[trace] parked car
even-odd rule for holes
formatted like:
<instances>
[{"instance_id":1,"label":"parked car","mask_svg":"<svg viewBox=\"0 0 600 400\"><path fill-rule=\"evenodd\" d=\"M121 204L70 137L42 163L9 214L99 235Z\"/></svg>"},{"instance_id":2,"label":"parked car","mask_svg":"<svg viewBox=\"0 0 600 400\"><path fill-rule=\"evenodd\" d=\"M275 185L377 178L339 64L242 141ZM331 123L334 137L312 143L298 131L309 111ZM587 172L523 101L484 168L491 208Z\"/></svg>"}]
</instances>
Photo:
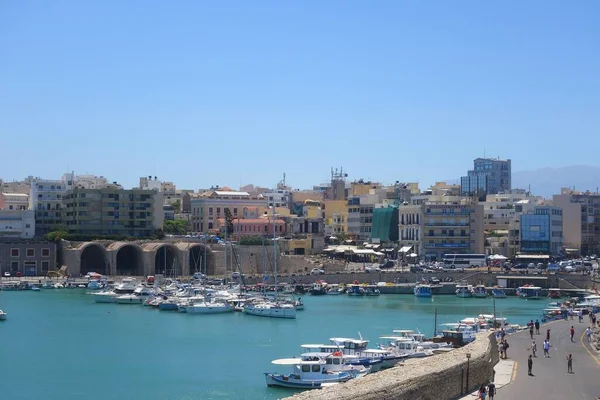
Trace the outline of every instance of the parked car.
<instances>
[{"instance_id":1,"label":"parked car","mask_svg":"<svg viewBox=\"0 0 600 400\"><path fill-rule=\"evenodd\" d=\"M317 268L313 268L311 271L311 275L320 275L325 274L325 271L322 269Z\"/></svg>"},{"instance_id":2,"label":"parked car","mask_svg":"<svg viewBox=\"0 0 600 400\"><path fill-rule=\"evenodd\" d=\"M232 272L231 277L233 279L238 279L242 276L241 275L240 273L236 271L237 272Z\"/></svg>"},{"instance_id":3,"label":"parked car","mask_svg":"<svg viewBox=\"0 0 600 400\"><path fill-rule=\"evenodd\" d=\"M10 272L8 272L8 271L4 273L5 278L6 277L10 277L10 275L11 277Z\"/></svg>"},{"instance_id":4,"label":"parked car","mask_svg":"<svg viewBox=\"0 0 600 400\"><path fill-rule=\"evenodd\" d=\"M365 267L365 271L369 273L372 272L380 272L381 270L381 268L380 267L376 265L371 265L373 266L369 266Z\"/></svg>"},{"instance_id":5,"label":"parked car","mask_svg":"<svg viewBox=\"0 0 600 400\"><path fill-rule=\"evenodd\" d=\"M388 261L379 265L379 268L384 269L389 268L393 268L397 265L392 260L388 260Z\"/></svg>"},{"instance_id":6,"label":"parked car","mask_svg":"<svg viewBox=\"0 0 600 400\"><path fill-rule=\"evenodd\" d=\"M440 284L440 280L439 279L435 277L431 277L430 279L429 277L429 283L432 284Z\"/></svg>"}]
</instances>

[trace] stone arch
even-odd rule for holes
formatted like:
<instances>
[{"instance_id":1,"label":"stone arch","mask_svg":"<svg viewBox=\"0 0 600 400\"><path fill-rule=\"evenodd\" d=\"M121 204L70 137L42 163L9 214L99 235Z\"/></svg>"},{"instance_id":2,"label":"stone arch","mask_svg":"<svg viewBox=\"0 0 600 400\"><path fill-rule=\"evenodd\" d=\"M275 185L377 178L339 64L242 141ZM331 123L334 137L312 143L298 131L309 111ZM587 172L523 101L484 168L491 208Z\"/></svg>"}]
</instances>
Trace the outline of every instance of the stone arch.
<instances>
[{"instance_id":1,"label":"stone arch","mask_svg":"<svg viewBox=\"0 0 600 400\"><path fill-rule=\"evenodd\" d=\"M144 246L144 251L148 252L153 266L154 264L154 274L162 274L166 276L178 276L182 275L180 251L176 245L169 243L149 243Z\"/></svg>"},{"instance_id":2,"label":"stone arch","mask_svg":"<svg viewBox=\"0 0 600 400\"><path fill-rule=\"evenodd\" d=\"M115 264L114 270L117 275L144 276L144 264L143 249L136 243L118 242L113 244L108 248L115 252L114 260Z\"/></svg>"},{"instance_id":3,"label":"stone arch","mask_svg":"<svg viewBox=\"0 0 600 400\"><path fill-rule=\"evenodd\" d=\"M107 250L103 244L96 242L87 242L79 247L80 253L79 255L80 259L80 274L84 275L90 272L95 272L104 275L108 275L110 272L108 267Z\"/></svg>"},{"instance_id":4,"label":"stone arch","mask_svg":"<svg viewBox=\"0 0 600 400\"><path fill-rule=\"evenodd\" d=\"M182 267L184 274L192 275L196 272L201 272L210 275L214 275L214 254L210 247L203 243L185 242L181 242L176 244L182 255Z\"/></svg>"}]
</instances>

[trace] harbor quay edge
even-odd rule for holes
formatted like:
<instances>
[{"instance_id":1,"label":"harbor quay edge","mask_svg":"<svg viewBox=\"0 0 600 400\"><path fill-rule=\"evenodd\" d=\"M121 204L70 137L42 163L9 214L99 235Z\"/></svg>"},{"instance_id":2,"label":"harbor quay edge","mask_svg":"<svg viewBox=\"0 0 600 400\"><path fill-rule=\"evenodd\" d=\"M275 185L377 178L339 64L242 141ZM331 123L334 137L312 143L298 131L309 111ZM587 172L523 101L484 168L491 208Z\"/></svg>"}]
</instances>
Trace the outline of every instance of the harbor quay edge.
<instances>
[{"instance_id":1,"label":"harbor quay edge","mask_svg":"<svg viewBox=\"0 0 600 400\"><path fill-rule=\"evenodd\" d=\"M356 399L369 400L403 399L418 400L451 400L456 399L475 390L483 384L487 384L494 379L494 367L499 361L498 344L494 333L479 333L475 341L463 347L447 353L437 355L432 358L420 359L411 359L390 369L323 389L302 392L286 398L286 400L352 400Z\"/></svg>"}]
</instances>

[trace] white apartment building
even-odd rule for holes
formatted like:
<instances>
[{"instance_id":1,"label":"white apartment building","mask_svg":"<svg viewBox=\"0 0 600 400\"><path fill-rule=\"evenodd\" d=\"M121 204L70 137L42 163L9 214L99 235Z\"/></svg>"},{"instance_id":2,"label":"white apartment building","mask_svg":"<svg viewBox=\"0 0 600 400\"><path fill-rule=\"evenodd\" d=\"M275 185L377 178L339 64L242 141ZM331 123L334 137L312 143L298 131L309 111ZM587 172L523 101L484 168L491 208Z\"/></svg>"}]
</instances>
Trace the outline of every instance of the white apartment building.
<instances>
[{"instance_id":1,"label":"white apartment building","mask_svg":"<svg viewBox=\"0 0 600 400\"><path fill-rule=\"evenodd\" d=\"M288 208L291 196L291 192L288 190L279 189L272 191L263 193L263 195L267 200L268 206L272 207L274 206L278 208L280 207L284 207Z\"/></svg>"},{"instance_id":2,"label":"white apartment building","mask_svg":"<svg viewBox=\"0 0 600 400\"><path fill-rule=\"evenodd\" d=\"M36 236L40 236L50 232L53 227L62 223L62 199L65 193L72 181L54 180L50 180L37 178L32 181L30 190L29 201L29 209L35 210L35 224Z\"/></svg>"},{"instance_id":3,"label":"white apartment building","mask_svg":"<svg viewBox=\"0 0 600 400\"><path fill-rule=\"evenodd\" d=\"M65 173L61 178L63 182L67 183L69 189L75 186L80 188L87 189L100 189L105 188L109 186L115 186L119 188L122 187L114 182L109 182L108 179L102 176L97 176L89 174L77 175L73 173Z\"/></svg>"},{"instance_id":4,"label":"white apartment building","mask_svg":"<svg viewBox=\"0 0 600 400\"><path fill-rule=\"evenodd\" d=\"M35 235L35 212L32 210L0 210L0 238L5 239L33 239Z\"/></svg>"},{"instance_id":5,"label":"white apartment building","mask_svg":"<svg viewBox=\"0 0 600 400\"><path fill-rule=\"evenodd\" d=\"M29 195L21 193L0 193L0 209L9 210L25 210L29 208Z\"/></svg>"}]
</instances>

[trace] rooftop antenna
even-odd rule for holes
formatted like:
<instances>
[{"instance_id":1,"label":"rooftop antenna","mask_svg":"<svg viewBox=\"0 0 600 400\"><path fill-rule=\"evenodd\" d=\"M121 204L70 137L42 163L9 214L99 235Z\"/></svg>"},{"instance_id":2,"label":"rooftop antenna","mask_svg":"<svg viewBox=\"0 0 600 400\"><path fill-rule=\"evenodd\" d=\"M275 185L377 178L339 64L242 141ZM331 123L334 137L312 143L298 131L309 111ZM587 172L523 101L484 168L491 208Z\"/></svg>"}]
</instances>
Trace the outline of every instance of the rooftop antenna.
<instances>
[{"instance_id":1,"label":"rooftop antenna","mask_svg":"<svg viewBox=\"0 0 600 400\"><path fill-rule=\"evenodd\" d=\"M486 150L484 147L484 158L486 158Z\"/></svg>"}]
</instances>

